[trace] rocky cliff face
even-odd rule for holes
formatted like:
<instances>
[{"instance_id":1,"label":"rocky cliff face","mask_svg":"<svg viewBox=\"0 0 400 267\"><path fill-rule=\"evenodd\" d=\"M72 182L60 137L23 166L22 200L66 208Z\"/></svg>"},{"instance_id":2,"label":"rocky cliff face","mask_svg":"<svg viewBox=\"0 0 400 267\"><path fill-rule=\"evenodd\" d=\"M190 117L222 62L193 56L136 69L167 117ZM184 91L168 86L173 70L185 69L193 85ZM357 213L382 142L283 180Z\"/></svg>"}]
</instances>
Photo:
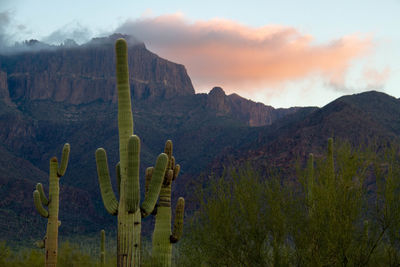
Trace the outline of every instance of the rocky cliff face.
<instances>
[{"instance_id":1,"label":"rocky cliff face","mask_svg":"<svg viewBox=\"0 0 400 267\"><path fill-rule=\"evenodd\" d=\"M36 100L50 100L72 104L80 104L92 102L98 100L116 102L114 60L114 50L111 39L116 39L119 35L115 35L108 38L97 38L96 41L79 47L61 47L57 49L26 52L14 55L0 56L0 96L9 91L10 98L16 102ZM128 49L132 91L134 99L161 98L167 99L173 96L194 94L193 86L184 66L167 61L148 51L143 44L133 43ZM7 91L3 89L8 87Z\"/></svg>"},{"instance_id":2,"label":"rocky cliff face","mask_svg":"<svg viewBox=\"0 0 400 267\"><path fill-rule=\"evenodd\" d=\"M246 99L236 94L232 94L227 96L221 87L214 87L207 96L207 107L216 111L218 115L227 115L232 116L241 121L245 122L250 126L260 126L269 125L278 119L295 112L299 110L299 108L295 107L287 109L276 109L270 106L267 106L261 103L257 103Z\"/></svg>"},{"instance_id":3,"label":"rocky cliff face","mask_svg":"<svg viewBox=\"0 0 400 267\"><path fill-rule=\"evenodd\" d=\"M0 99L4 101L3 102L9 105L13 104L12 103L11 98L10 100L9 94L7 78L7 73L3 71L0 70Z\"/></svg>"},{"instance_id":4,"label":"rocky cliff face","mask_svg":"<svg viewBox=\"0 0 400 267\"><path fill-rule=\"evenodd\" d=\"M0 55L0 98L7 104L12 106L14 101L17 105L38 100L48 100L65 104L79 105L100 101L116 103L117 97L115 88L114 51L114 43L116 39L122 37L131 39L128 52L130 71L130 80L132 96L135 100L171 99L173 97L187 96L195 94L193 86L184 66L166 60L147 50L143 44L128 36L115 34L106 38L96 38L86 44L79 46L64 45L57 48L42 44L39 49L24 50L18 53L9 55ZM229 115L249 126L258 126L269 125L274 121L297 110L297 108L283 109L277 109L245 99L235 94L227 96L221 87L215 87L207 97L207 107L216 112L217 116Z\"/></svg>"}]
</instances>

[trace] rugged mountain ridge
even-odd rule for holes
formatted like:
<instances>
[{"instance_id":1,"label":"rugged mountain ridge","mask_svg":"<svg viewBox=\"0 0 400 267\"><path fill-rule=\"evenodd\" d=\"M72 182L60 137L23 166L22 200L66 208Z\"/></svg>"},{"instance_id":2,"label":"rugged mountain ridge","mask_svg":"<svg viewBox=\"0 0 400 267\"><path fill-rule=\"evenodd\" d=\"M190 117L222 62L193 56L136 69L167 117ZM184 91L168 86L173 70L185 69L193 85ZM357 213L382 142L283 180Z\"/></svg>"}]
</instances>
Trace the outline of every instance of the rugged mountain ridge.
<instances>
[{"instance_id":1,"label":"rugged mountain ridge","mask_svg":"<svg viewBox=\"0 0 400 267\"><path fill-rule=\"evenodd\" d=\"M108 37L100 38L95 38L89 42L80 46L76 45L63 45L59 47L54 47L32 40L26 43L27 47L32 49L20 49L18 53L0 54L0 98L9 105L15 104L22 106L27 102L39 100L48 100L73 105L87 104L96 101L116 103L117 97L115 88L114 51L113 44L116 39L122 37L130 40L129 45L128 58L130 69L130 83L133 100L145 100L170 99L174 97L196 95L190 79L184 66L166 60L147 50L144 44L139 42L132 37L119 34L115 34ZM296 111L296 108L284 109L278 109L245 99L235 94L226 96L222 89L223 94L216 93L215 88L208 94L207 106L214 109L220 115L226 115L233 116L250 126L257 126L268 125L277 119Z\"/></svg>"},{"instance_id":2,"label":"rugged mountain ridge","mask_svg":"<svg viewBox=\"0 0 400 267\"><path fill-rule=\"evenodd\" d=\"M239 120L248 122L248 126L259 126L270 125L275 121L289 114L294 113L300 109L299 107L293 107L285 109L281 108L276 109L272 107L245 99L234 93L227 96L221 87L214 87L209 93L207 99L207 107L216 111L218 115L229 115Z\"/></svg>"},{"instance_id":3,"label":"rugged mountain ridge","mask_svg":"<svg viewBox=\"0 0 400 267\"><path fill-rule=\"evenodd\" d=\"M250 142L244 142L240 147L229 150L221 157L215 159L213 165L215 169L220 169L221 163L228 165L239 165L246 162L251 162L256 166L274 165L286 169L298 159L304 160L310 152L320 157L325 151L327 138L332 137L336 140L346 140L355 146L369 144L385 144L389 142L400 142L400 100L381 92L370 91L357 94L343 96L320 108L314 108L304 109L299 112L290 115L268 127L263 127L259 129Z\"/></svg>"},{"instance_id":4,"label":"rugged mountain ridge","mask_svg":"<svg viewBox=\"0 0 400 267\"><path fill-rule=\"evenodd\" d=\"M79 47L27 52L10 55L4 55L0 57L0 69L3 73L0 77L0 82L3 86L2 91L8 87L9 95L14 102L41 100L48 99L54 101L77 105L92 102L98 100L116 102L115 84L114 53L113 45L109 45L110 40L116 39L120 35L114 35L101 41ZM129 62L132 74L130 79L134 99L141 99L163 97L168 98L179 95L187 95L194 94L194 89L183 65L170 62L161 58L147 50L144 45L135 43L129 46Z\"/></svg>"}]
</instances>

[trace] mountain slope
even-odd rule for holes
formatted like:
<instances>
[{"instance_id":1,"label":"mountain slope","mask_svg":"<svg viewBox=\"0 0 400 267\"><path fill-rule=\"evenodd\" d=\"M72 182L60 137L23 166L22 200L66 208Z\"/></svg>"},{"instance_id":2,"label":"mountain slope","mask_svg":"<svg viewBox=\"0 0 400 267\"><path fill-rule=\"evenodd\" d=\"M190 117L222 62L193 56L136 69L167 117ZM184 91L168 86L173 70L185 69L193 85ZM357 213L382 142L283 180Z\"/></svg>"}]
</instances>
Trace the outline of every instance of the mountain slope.
<instances>
[{"instance_id":1,"label":"mountain slope","mask_svg":"<svg viewBox=\"0 0 400 267\"><path fill-rule=\"evenodd\" d=\"M225 156L214 161L214 166L218 166L221 162L238 164L249 161L258 166L272 165L286 167L293 163L299 157L303 159L311 152L319 155L326 145L326 140L330 137L340 140L348 140L355 145L371 142L384 143L388 141L400 142L400 134L399 130L400 120L400 100L381 92L371 91L363 93L341 97L319 109L310 109L308 115L306 110L292 115L298 119L291 120L289 115L284 121L278 121L269 127L265 127L259 131L257 138L235 150L229 151L229 159ZM306 113L304 117L300 118L301 113Z\"/></svg>"}]
</instances>

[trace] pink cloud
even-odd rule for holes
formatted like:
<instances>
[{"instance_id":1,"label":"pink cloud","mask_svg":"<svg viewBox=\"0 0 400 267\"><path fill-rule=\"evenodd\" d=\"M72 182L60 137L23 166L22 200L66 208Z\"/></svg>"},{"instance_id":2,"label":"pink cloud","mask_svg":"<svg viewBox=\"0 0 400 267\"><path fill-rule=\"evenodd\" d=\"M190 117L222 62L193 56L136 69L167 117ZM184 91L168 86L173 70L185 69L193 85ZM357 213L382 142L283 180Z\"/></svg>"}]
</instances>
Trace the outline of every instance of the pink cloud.
<instances>
[{"instance_id":1,"label":"pink cloud","mask_svg":"<svg viewBox=\"0 0 400 267\"><path fill-rule=\"evenodd\" d=\"M250 91L263 87L277 86L287 81L306 78L315 74L320 75L332 83L342 83L352 60L366 55L372 50L373 46L371 37L363 37L356 35L349 35L325 44L315 44L311 35L305 34L292 27L276 25L269 25L261 27L249 27L230 20L216 19L205 21L190 22L181 14L175 14L155 17L145 17L137 20L127 21L116 30L120 32L130 34L145 42L149 49L163 57L186 66L197 90L208 89L215 85L222 85L227 92L242 90Z\"/></svg>"},{"instance_id":2,"label":"pink cloud","mask_svg":"<svg viewBox=\"0 0 400 267\"><path fill-rule=\"evenodd\" d=\"M385 83L389 77L391 72L389 67L385 67L383 70L379 71L375 69L371 68L368 68L364 69L363 76L364 80L366 81L368 89L369 88L373 88L377 89L382 88Z\"/></svg>"}]
</instances>

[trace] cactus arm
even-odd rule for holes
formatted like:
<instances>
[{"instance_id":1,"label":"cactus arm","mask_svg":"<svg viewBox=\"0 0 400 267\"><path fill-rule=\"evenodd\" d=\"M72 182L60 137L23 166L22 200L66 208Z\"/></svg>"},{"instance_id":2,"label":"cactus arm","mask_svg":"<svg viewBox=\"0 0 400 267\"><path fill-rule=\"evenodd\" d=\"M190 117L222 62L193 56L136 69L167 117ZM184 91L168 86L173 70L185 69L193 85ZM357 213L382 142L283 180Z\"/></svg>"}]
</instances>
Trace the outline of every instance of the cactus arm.
<instances>
[{"instance_id":1,"label":"cactus arm","mask_svg":"<svg viewBox=\"0 0 400 267\"><path fill-rule=\"evenodd\" d=\"M132 135L128 141L128 156L127 169L126 192L126 198L127 208L129 213L133 213L139 208L140 196L139 172L139 164L140 144L140 140L138 136Z\"/></svg>"},{"instance_id":2,"label":"cactus arm","mask_svg":"<svg viewBox=\"0 0 400 267\"><path fill-rule=\"evenodd\" d=\"M43 187L41 183L38 183L36 186L36 190L39 192L40 196L41 203L46 206L48 206L49 202L44 192Z\"/></svg>"},{"instance_id":3,"label":"cactus arm","mask_svg":"<svg viewBox=\"0 0 400 267\"><path fill-rule=\"evenodd\" d=\"M35 242L34 241L35 246L41 249L45 248L45 244L44 240L40 240Z\"/></svg>"},{"instance_id":4,"label":"cactus arm","mask_svg":"<svg viewBox=\"0 0 400 267\"><path fill-rule=\"evenodd\" d=\"M175 157L171 155L171 160L170 169L174 169L175 163ZM172 141L171 142L172 144ZM172 145L171 146L172 148Z\"/></svg>"},{"instance_id":5,"label":"cactus arm","mask_svg":"<svg viewBox=\"0 0 400 267\"><path fill-rule=\"evenodd\" d=\"M36 208L38 212L42 217L47 218L49 217L49 213L48 212L42 205L42 203L39 191L37 190L36 189L33 193L34 203Z\"/></svg>"},{"instance_id":6,"label":"cactus arm","mask_svg":"<svg viewBox=\"0 0 400 267\"><path fill-rule=\"evenodd\" d=\"M174 161L173 158L172 154L173 152L173 147L172 142L171 140L167 140L165 145L164 152L168 157L168 162L167 169L171 169L173 161Z\"/></svg>"},{"instance_id":7,"label":"cactus arm","mask_svg":"<svg viewBox=\"0 0 400 267\"><path fill-rule=\"evenodd\" d=\"M70 151L70 145L67 143L65 143L62 151L62 155L60 165L57 172L57 176L60 177L64 175L68 164L69 155Z\"/></svg>"},{"instance_id":8,"label":"cactus arm","mask_svg":"<svg viewBox=\"0 0 400 267\"><path fill-rule=\"evenodd\" d=\"M153 167L149 167L146 169L145 176L145 196L147 195L149 188L149 187L151 180L154 169Z\"/></svg>"},{"instance_id":9,"label":"cactus arm","mask_svg":"<svg viewBox=\"0 0 400 267\"><path fill-rule=\"evenodd\" d=\"M170 241L171 243L175 243L178 242L182 235L183 231L183 225L184 209L184 205L185 203L183 198L181 197L180 197L176 206L175 217L174 225L173 229L172 234L170 237Z\"/></svg>"},{"instance_id":10,"label":"cactus arm","mask_svg":"<svg viewBox=\"0 0 400 267\"><path fill-rule=\"evenodd\" d=\"M120 189L121 179L121 175L120 162L118 162L115 168L116 170L116 174L117 186L117 190L119 197L120 195Z\"/></svg>"},{"instance_id":11,"label":"cactus arm","mask_svg":"<svg viewBox=\"0 0 400 267\"><path fill-rule=\"evenodd\" d=\"M168 157L165 153L161 153L158 157L156 163L151 180L149 186L149 190L144 201L143 202L141 208L142 217L145 217L149 215L153 210L160 192L168 161Z\"/></svg>"},{"instance_id":12,"label":"cactus arm","mask_svg":"<svg viewBox=\"0 0 400 267\"><path fill-rule=\"evenodd\" d=\"M96 149L96 162L99 182L100 186L101 194L105 208L109 213L113 215L117 215L118 211L118 203L116 199L115 195L112 189L109 173L106 153L103 148Z\"/></svg>"},{"instance_id":13,"label":"cactus arm","mask_svg":"<svg viewBox=\"0 0 400 267\"><path fill-rule=\"evenodd\" d=\"M180 171L180 165L178 164L176 165L175 166L175 167L173 171L173 176L172 180L174 181L177 177Z\"/></svg>"},{"instance_id":14,"label":"cactus arm","mask_svg":"<svg viewBox=\"0 0 400 267\"><path fill-rule=\"evenodd\" d=\"M154 167L149 167L146 169L145 176L145 199L146 199L148 194L150 182L151 182L152 177L154 169ZM152 212L150 213L153 215L155 215L157 211L157 204L155 204L155 206Z\"/></svg>"},{"instance_id":15,"label":"cactus arm","mask_svg":"<svg viewBox=\"0 0 400 267\"><path fill-rule=\"evenodd\" d=\"M169 169L171 170L167 170L169 171L165 173L167 174L165 181L166 184L170 184L172 182L173 176L173 172L174 174L173 170Z\"/></svg>"}]
</instances>

